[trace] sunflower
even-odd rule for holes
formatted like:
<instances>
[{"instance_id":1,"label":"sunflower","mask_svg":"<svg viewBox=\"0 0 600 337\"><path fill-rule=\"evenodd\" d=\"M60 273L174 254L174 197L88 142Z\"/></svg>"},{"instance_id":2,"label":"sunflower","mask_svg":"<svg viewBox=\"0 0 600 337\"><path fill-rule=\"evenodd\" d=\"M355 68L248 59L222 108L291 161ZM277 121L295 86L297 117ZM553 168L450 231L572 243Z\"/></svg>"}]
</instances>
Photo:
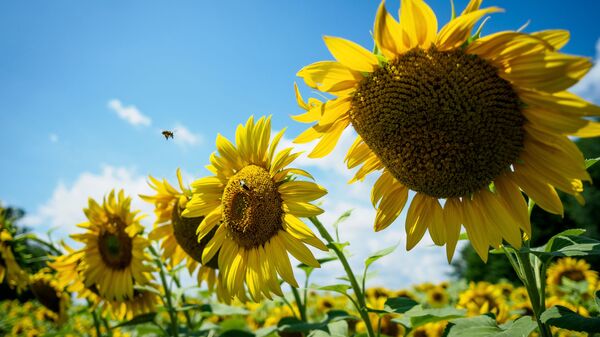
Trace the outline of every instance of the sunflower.
<instances>
[{"instance_id":1,"label":"sunflower","mask_svg":"<svg viewBox=\"0 0 600 337\"><path fill-rule=\"evenodd\" d=\"M300 143L321 139L308 157L318 158L326 155L334 148L342 132L350 125L358 134L345 159L349 168L361 166L352 181L361 180L369 173L382 171L372 190L371 200L377 211L373 227L378 231L388 227L409 203L406 221L407 249L413 249L427 230L436 245L446 245L448 260L452 259L462 224L474 247L483 260L487 260L489 246L497 247L505 240L516 248L521 246L521 230L530 236L531 230L523 191L542 208L552 213L563 214L563 207L555 188L581 199L582 180L591 180L585 168L583 156L568 136L589 137L600 135L600 124L584 117L600 115L600 108L566 91L583 77L592 65L588 59L558 52L569 40L568 31L552 30L531 33L505 31L482 37L472 31L477 22L487 14L502 11L495 7L480 9L481 0L472 0L460 16L454 17L438 31L436 15L423 0L402 0L399 13L399 22L388 12L383 1L377 12L373 32L375 51L371 52L350 41L335 37L324 37L325 43L336 61L321 61L305 67L297 73L308 86L334 96L323 103L316 100L304 102L296 86L297 102L308 112L294 117L298 122L315 123L294 141ZM415 192L409 202L409 191Z\"/></svg>"},{"instance_id":2,"label":"sunflower","mask_svg":"<svg viewBox=\"0 0 600 337\"><path fill-rule=\"evenodd\" d=\"M300 155L289 148L276 153L276 147L283 134L283 130L277 134L269 145L271 133L271 119L264 117L255 122L251 116L245 126L239 125L236 131L236 145L219 134L216 141L218 153L213 153L207 167L214 175L197 180L192 184L193 196L183 213L184 217L194 217L205 216L197 230L199 241L209 235L217 228L202 254L202 261L205 265L218 253L219 276L227 293L243 301L248 297L244 294L246 287L252 300L259 301L264 297L271 299L271 293L282 295L277 274L293 287L298 287L287 252L291 253L298 260L312 267L320 266L305 243L326 251L326 247L298 217L316 216L324 211L310 203L326 194L326 190L315 183L293 179L299 175L311 177L306 171L286 167Z\"/></svg>"},{"instance_id":3,"label":"sunflower","mask_svg":"<svg viewBox=\"0 0 600 337\"><path fill-rule=\"evenodd\" d=\"M179 168L177 174L180 191L175 188L166 180L160 181L150 176L150 187L157 192L154 196L139 195L142 199L154 204L156 217L155 227L149 234L149 239L157 241L162 240L162 258L170 263L172 267L178 265L185 259L185 264L191 276L198 269L197 277L199 285L206 282L211 293L215 288L215 284L219 280L216 276L217 270L217 255L210 260L206 266L202 266L202 252L216 230L215 228L212 233L197 241L196 230L204 218L203 216L195 217L182 217L181 213L192 196L191 190L185 187ZM217 285L217 290L223 290L222 285ZM217 292L219 296L225 295L221 292Z\"/></svg>"},{"instance_id":4,"label":"sunflower","mask_svg":"<svg viewBox=\"0 0 600 337\"><path fill-rule=\"evenodd\" d=\"M585 260L566 257L558 260L548 268L546 281L547 283L548 290L551 294L558 295L564 295L560 288L563 284L563 278L566 278L572 281L577 282L586 281L590 295L594 292L598 278L598 273L590 269L590 265Z\"/></svg>"},{"instance_id":5,"label":"sunflower","mask_svg":"<svg viewBox=\"0 0 600 337\"><path fill-rule=\"evenodd\" d=\"M88 204L88 208L83 210L89 220L77 226L86 229L86 233L82 234L70 235L73 239L84 244L80 263L78 267L82 272L85 286L90 289L95 289L103 299L121 301L134 296L134 284L145 285L149 283L152 269L147 263L150 259L143 250L150 244L147 240L141 236L143 228L139 221L140 217L130 210L131 198L125 196L122 189L116 196L113 189L104 201L102 206L90 198Z\"/></svg>"},{"instance_id":6,"label":"sunflower","mask_svg":"<svg viewBox=\"0 0 600 337\"><path fill-rule=\"evenodd\" d=\"M157 285L151 283L146 285L145 289L134 288L133 296L120 301L106 301L104 307L105 312L108 311L118 320L131 319L136 316L156 311L156 307L160 300L159 290Z\"/></svg>"},{"instance_id":7,"label":"sunflower","mask_svg":"<svg viewBox=\"0 0 600 337\"><path fill-rule=\"evenodd\" d=\"M0 283L2 283L5 279L10 289L16 289L18 293L26 288L28 281L28 273L20 267L15 258L12 246L13 236L6 230L0 228Z\"/></svg>"},{"instance_id":8,"label":"sunflower","mask_svg":"<svg viewBox=\"0 0 600 337\"><path fill-rule=\"evenodd\" d=\"M61 287L55 277L48 268L43 268L35 274L31 276L29 283L30 289L40 303L53 313L53 318L60 324L64 323L66 319L67 310L70 303L70 294Z\"/></svg>"},{"instance_id":9,"label":"sunflower","mask_svg":"<svg viewBox=\"0 0 600 337\"><path fill-rule=\"evenodd\" d=\"M443 307L449 305L449 294L445 289L440 286L435 286L426 292L427 303L431 305L432 307L437 308Z\"/></svg>"},{"instance_id":10,"label":"sunflower","mask_svg":"<svg viewBox=\"0 0 600 337\"><path fill-rule=\"evenodd\" d=\"M459 295L457 308L466 308L468 316L475 316L488 313L492 313L495 315L498 322L504 322L508 317L508 307L504 297L500 289L496 288L494 285L487 282L479 282L477 283L471 282L468 289L463 292Z\"/></svg>"}]
</instances>

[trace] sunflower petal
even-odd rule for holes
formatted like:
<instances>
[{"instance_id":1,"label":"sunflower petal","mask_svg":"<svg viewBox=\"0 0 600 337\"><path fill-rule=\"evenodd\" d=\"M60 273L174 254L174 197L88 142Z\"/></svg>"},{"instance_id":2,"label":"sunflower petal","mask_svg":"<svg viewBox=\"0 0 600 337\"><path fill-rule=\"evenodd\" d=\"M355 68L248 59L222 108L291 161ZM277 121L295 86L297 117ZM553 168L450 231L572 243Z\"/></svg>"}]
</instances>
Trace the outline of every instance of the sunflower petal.
<instances>
[{"instance_id":1,"label":"sunflower petal","mask_svg":"<svg viewBox=\"0 0 600 337\"><path fill-rule=\"evenodd\" d=\"M378 60L376 56L361 46L351 41L337 37L325 36L324 40L329 50L336 60L347 67L354 70L362 72L372 72L378 68Z\"/></svg>"},{"instance_id":2,"label":"sunflower petal","mask_svg":"<svg viewBox=\"0 0 600 337\"><path fill-rule=\"evenodd\" d=\"M436 46L442 51L454 49L459 47L468 39L475 24L484 16L491 13L503 11L499 8L495 7L491 7L485 9L477 10L460 16L449 22L442 28L437 36Z\"/></svg>"},{"instance_id":3,"label":"sunflower petal","mask_svg":"<svg viewBox=\"0 0 600 337\"><path fill-rule=\"evenodd\" d=\"M389 14L385 6L385 1L382 1L377 12L373 32L373 36L377 47L387 59L392 60L405 51L402 40L401 32L402 32L400 24Z\"/></svg>"}]
</instances>

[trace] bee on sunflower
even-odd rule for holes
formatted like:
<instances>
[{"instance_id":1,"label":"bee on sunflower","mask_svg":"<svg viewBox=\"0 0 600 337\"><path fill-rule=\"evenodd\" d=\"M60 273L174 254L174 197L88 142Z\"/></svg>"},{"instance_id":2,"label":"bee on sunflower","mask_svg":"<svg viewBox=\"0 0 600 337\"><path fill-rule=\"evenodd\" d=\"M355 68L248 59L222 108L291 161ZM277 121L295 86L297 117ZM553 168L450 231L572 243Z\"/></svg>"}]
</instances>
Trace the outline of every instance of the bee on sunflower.
<instances>
[{"instance_id":1,"label":"bee on sunflower","mask_svg":"<svg viewBox=\"0 0 600 337\"><path fill-rule=\"evenodd\" d=\"M310 203L326 194L326 190L312 181L295 180L298 175L312 178L309 173L300 169L287 167L300 155L289 148L277 152L276 148L283 135L282 130L271 139L271 117L262 117L256 121L251 116L245 125L238 125L235 145L219 134L216 141L217 152L212 154L207 168L213 175L199 179L192 183L193 195L182 215L189 218L205 216L197 229L198 240L202 240L207 236L213 235L202 252L202 263L207 264L218 254L219 279L230 298L245 300L259 301L263 298L271 299L273 294L282 295L278 275L293 287L298 287L289 258L288 253L307 265L314 267L321 266L305 244L327 251L326 247L300 218L315 216L323 212L320 208Z\"/></svg>"},{"instance_id":2,"label":"bee on sunflower","mask_svg":"<svg viewBox=\"0 0 600 337\"><path fill-rule=\"evenodd\" d=\"M216 229L200 240L197 239L196 230L205 216L191 217L182 217L182 213L192 196L191 190L184 185L181 170L177 169L177 177L180 190L173 186L165 179L161 181L151 176L149 185L157 193L151 196L139 195L142 199L155 205L156 220L154 229L149 233L149 239L155 241L161 241L162 257L172 267L179 265L183 260L191 276L197 270L198 285L202 285L205 281L211 293L216 288L218 297L223 298L227 297L222 286L218 281L217 274L218 267L217 262L218 254L202 266L202 254L206 245L213 235Z\"/></svg>"},{"instance_id":3,"label":"bee on sunflower","mask_svg":"<svg viewBox=\"0 0 600 337\"><path fill-rule=\"evenodd\" d=\"M352 181L361 180L374 171L382 172L372 188L371 200L377 211L373 227L378 231L391 225L409 202L406 219L407 249L412 249L428 230L434 244L446 246L448 261L452 258L462 225L466 230L470 241L481 258L487 260L489 246L498 247L504 240L518 249L522 244L522 233L531 234L527 203L521 191L549 213L563 214L563 207L556 188L581 200L582 181L590 181L582 154L568 136L591 137L600 135L600 125L587 117L600 116L600 108L567 91L587 73L592 64L587 58L564 54L559 51L569 41L569 32L562 30L550 30L531 33L504 31L481 37L480 32L472 33L477 22L486 15L501 11L498 7L480 8L482 0L471 0L463 12L439 29L436 15L423 0L401 0L398 22L387 10L384 2L378 7L373 30L375 49L372 53L356 43L337 37L324 37L325 43L336 61L320 61L305 67L297 73L309 87L334 96L326 101L304 101L296 88L299 105L307 111L293 119L313 125L295 139L297 143L320 140L308 157L318 158L327 155L336 145L343 131L351 125L358 134L345 159L349 168L360 167ZM415 196L408 202L411 190Z\"/></svg>"}]
</instances>

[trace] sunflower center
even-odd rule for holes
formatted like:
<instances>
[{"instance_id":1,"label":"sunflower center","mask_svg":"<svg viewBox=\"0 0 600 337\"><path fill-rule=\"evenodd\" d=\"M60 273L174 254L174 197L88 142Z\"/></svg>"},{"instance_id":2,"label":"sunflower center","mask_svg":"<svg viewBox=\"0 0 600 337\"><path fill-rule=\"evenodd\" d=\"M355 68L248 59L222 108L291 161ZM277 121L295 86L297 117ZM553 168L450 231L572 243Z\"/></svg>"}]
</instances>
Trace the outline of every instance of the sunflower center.
<instances>
[{"instance_id":1,"label":"sunflower center","mask_svg":"<svg viewBox=\"0 0 600 337\"><path fill-rule=\"evenodd\" d=\"M50 310L56 313L60 313L60 299L56 291L47 281L43 280L37 280L31 284L31 289L37 299L43 305Z\"/></svg>"},{"instance_id":2,"label":"sunflower center","mask_svg":"<svg viewBox=\"0 0 600 337\"><path fill-rule=\"evenodd\" d=\"M200 217L191 218L181 217L181 209L178 201L173 208L172 217L173 230L175 238L180 247L193 259L199 263L202 263L202 253L207 244L212 238L216 229L216 228L210 233L203 237L198 243L196 232L198 225L203 221L204 217L200 216ZM215 269L218 267L217 260L217 254L207 265Z\"/></svg>"},{"instance_id":3,"label":"sunflower center","mask_svg":"<svg viewBox=\"0 0 600 337\"><path fill-rule=\"evenodd\" d=\"M117 226L117 228L114 232L106 231L99 235L98 240L99 251L103 261L111 268L119 270L127 268L130 264L132 259L133 242L122 226Z\"/></svg>"},{"instance_id":4,"label":"sunflower center","mask_svg":"<svg viewBox=\"0 0 600 337\"><path fill-rule=\"evenodd\" d=\"M223 210L223 222L232 238L241 246L247 248L256 247L265 243L282 228L282 199L273 180L264 168L254 165L249 165L242 169L229 179L228 183L224 190L222 198Z\"/></svg>"},{"instance_id":5,"label":"sunflower center","mask_svg":"<svg viewBox=\"0 0 600 337\"><path fill-rule=\"evenodd\" d=\"M413 49L377 70L360 83L352 99L350 118L357 132L395 178L413 190L438 198L466 196L487 185L517 159L523 147L524 132L523 127L524 120L519 99L509 82L498 76L496 68L480 57L466 54L461 50L442 52L435 49Z\"/></svg>"},{"instance_id":6,"label":"sunflower center","mask_svg":"<svg viewBox=\"0 0 600 337\"><path fill-rule=\"evenodd\" d=\"M581 281L585 279L585 276L583 272L579 270L569 270L564 272L563 272L560 279L562 280L563 277L567 278L570 280L577 282Z\"/></svg>"}]
</instances>

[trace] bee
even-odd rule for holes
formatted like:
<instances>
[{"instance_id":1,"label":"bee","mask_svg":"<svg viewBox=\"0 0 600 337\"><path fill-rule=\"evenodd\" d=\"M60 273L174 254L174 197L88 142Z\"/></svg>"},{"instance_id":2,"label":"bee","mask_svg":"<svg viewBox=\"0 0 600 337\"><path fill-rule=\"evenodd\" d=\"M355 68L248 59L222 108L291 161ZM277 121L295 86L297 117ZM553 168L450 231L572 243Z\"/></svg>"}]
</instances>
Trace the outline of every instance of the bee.
<instances>
[{"instance_id":1,"label":"bee","mask_svg":"<svg viewBox=\"0 0 600 337\"><path fill-rule=\"evenodd\" d=\"M174 137L174 131L165 130L161 132L162 134L165 138L167 141L169 138L169 136L172 140Z\"/></svg>"},{"instance_id":2,"label":"bee","mask_svg":"<svg viewBox=\"0 0 600 337\"><path fill-rule=\"evenodd\" d=\"M251 190L250 189L249 187L244 180L240 180L240 186L247 191Z\"/></svg>"}]
</instances>

